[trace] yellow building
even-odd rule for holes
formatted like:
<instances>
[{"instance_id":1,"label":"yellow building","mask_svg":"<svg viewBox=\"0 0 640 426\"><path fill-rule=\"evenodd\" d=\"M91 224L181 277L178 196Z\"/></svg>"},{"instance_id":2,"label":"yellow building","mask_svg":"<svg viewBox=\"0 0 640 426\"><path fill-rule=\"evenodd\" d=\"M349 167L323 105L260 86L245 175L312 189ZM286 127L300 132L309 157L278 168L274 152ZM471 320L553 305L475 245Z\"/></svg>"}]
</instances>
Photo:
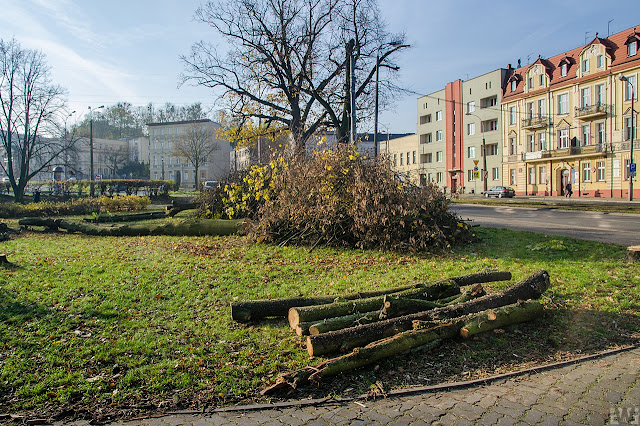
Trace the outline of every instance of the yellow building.
<instances>
[{"instance_id":1,"label":"yellow building","mask_svg":"<svg viewBox=\"0 0 640 426\"><path fill-rule=\"evenodd\" d=\"M420 174L419 155L418 148L419 146L417 133L395 138L391 138L387 141L383 143L383 147L382 152L386 152L391 163L391 167L404 181L412 183L416 185L423 185L427 183L423 180L421 183Z\"/></svg>"},{"instance_id":2,"label":"yellow building","mask_svg":"<svg viewBox=\"0 0 640 426\"><path fill-rule=\"evenodd\" d=\"M640 34L634 28L603 38L596 37L588 44L547 59L540 58L532 64L512 70L503 89L502 106L503 184L514 188L519 195L568 195L569 190L576 196L625 198L629 196L629 171L632 128L632 101L637 116L637 85L640 68ZM640 196L640 184L634 188L634 197ZM634 137L634 151L640 148L638 138ZM632 100L632 86L635 94Z\"/></svg>"}]
</instances>

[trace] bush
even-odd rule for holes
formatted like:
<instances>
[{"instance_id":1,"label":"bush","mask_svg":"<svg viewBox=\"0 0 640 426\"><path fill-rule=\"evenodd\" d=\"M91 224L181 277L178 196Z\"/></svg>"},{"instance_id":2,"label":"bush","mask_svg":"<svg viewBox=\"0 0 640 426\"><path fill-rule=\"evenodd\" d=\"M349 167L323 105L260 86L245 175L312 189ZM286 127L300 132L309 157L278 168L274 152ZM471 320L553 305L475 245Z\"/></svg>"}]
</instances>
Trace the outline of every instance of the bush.
<instances>
[{"instance_id":1,"label":"bush","mask_svg":"<svg viewBox=\"0 0 640 426\"><path fill-rule=\"evenodd\" d=\"M440 190L432 184L422 188L400 181L385 159L370 160L362 157L352 149L340 148L335 150L316 153L308 157L287 160L280 158L265 166L252 168L239 183L228 185L216 202L207 207L211 212L232 217L255 217L258 221L253 233L255 240L278 244L311 245L321 244L361 248L420 251L447 248L453 244L474 239L470 228L448 210L448 201Z\"/></svg>"},{"instance_id":2,"label":"bush","mask_svg":"<svg viewBox=\"0 0 640 426\"><path fill-rule=\"evenodd\" d=\"M83 215L88 214L121 211L137 211L144 210L150 203L149 197L131 196L84 198L62 202L43 202L26 204L12 203L6 203L0 204L0 218L6 218L35 217L48 217L74 215Z\"/></svg>"}]
</instances>

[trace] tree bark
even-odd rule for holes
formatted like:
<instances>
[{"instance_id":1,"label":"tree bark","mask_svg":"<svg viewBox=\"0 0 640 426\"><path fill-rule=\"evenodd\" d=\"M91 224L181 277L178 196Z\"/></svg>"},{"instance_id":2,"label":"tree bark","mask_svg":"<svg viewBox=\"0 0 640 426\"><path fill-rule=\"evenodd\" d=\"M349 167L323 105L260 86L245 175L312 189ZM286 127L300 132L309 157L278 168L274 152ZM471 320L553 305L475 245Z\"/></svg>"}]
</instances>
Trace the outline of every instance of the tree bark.
<instances>
[{"instance_id":1,"label":"tree bark","mask_svg":"<svg viewBox=\"0 0 640 426\"><path fill-rule=\"evenodd\" d=\"M332 318L328 318L318 323L300 323L296 329L297 335L304 335L306 334L315 335L337 330L375 322L401 315L428 310L457 303L461 303L484 295L484 291L481 285L477 284L474 289L468 290L459 295L433 301L414 299L409 299L399 298L393 295L387 296L383 303L383 309L371 312L350 315Z\"/></svg>"},{"instance_id":2,"label":"tree bark","mask_svg":"<svg viewBox=\"0 0 640 426\"><path fill-rule=\"evenodd\" d=\"M151 212L147 212L130 214L114 215L99 215L95 218L87 218L83 219L87 222L98 223L129 222L156 219L165 218L167 215L167 213L163 211L155 211Z\"/></svg>"},{"instance_id":3,"label":"tree bark","mask_svg":"<svg viewBox=\"0 0 640 426\"><path fill-rule=\"evenodd\" d=\"M541 315L543 308L539 301L527 301L469 315L464 317L452 319L446 322L440 321L430 327L408 330L391 337L371 343L364 347L355 349L349 354L328 360L311 367L280 375L275 384L262 391L262 395L271 394L282 388L294 388L311 380L319 380L323 378L337 375L376 362L380 360L429 343L438 340L451 339L458 335L462 329L468 327L476 332L482 332L512 324L529 321Z\"/></svg>"},{"instance_id":4,"label":"tree bark","mask_svg":"<svg viewBox=\"0 0 640 426\"><path fill-rule=\"evenodd\" d=\"M340 351L346 352L356 347L362 346L374 341L411 329L413 321L430 321L457 317L464 315L515 303L519 300L537 299L549 286L549 276L546 271L540 270L512 287L498 293L481 297L467 302L403 316L360 326L343 329L307 337L307 350L310 356L317 356Z\"/></svg>"},{"instance_id":5,"label":"tree bark","mask_svg":"<svg viewBox=\"0 0 640 426\"><path fill-rule=\"evenodd\" d=\"M294 307L289 310L288 317L291 328L295 330L301 322L317 322L324 319L354 314L360 312L370 312L382 309L383 307L386 295L356 300L320 305L303 307ZM434 300L451 296L460 292L459 287L451 280L430 284L426 284L420 287L399 292L393 294L398 297Z\"/></svg>"}]
</instances>

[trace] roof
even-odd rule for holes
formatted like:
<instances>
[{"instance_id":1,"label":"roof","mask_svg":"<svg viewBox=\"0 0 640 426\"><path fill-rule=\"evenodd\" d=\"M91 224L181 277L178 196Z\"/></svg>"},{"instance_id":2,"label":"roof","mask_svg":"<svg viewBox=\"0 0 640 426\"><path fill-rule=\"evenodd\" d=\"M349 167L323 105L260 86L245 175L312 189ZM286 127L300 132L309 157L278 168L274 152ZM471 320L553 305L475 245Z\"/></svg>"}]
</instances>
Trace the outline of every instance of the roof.
<instances>
[{"instance_id":1,"label":"roof","mask_svg":"<svg viewBox=\"0 0 640 426\"><path fill-rule=\"evenodd\" d=\"M527 71L536 64L543 65L549 78L549 89L567 84L572 84L577 78L580 59L581 54L592 45L603 45L611 61L607 69L596 73L591 73L588 78L592 78L596 75L603 75L622 71L629 67L629 63L640 62L640 52L631 57L627 56L627 44L635 40L640 40L640 36L635 27L617 33L605 38L599 38L597 32L594 39L589 43L559 54L547 59L540 58L534 63L511 70L511 73L507 79L509 83L513 80L517 81L515 91L511 91L510 84L506 84L503 90L503 101L520 98L524 93ZM567 63L567 76L560 76L560 68L563 63ZM534 91L529 93L543 92L548 89Z\"/></svg>"},{"instance_id":2,"label":"roof","mask_svg":"<svg viewBox=\"0 0 640 426\"><path fill-rule=\"evenodd\" d=\"M204 123L209 122L214 123L212 120L208 119L202 119L198 120L188 120L184 121L168 122L164 122L146 123L147 126L158 126L177 125L191 124L200 123Z\"/></svg>"}]
</instances>

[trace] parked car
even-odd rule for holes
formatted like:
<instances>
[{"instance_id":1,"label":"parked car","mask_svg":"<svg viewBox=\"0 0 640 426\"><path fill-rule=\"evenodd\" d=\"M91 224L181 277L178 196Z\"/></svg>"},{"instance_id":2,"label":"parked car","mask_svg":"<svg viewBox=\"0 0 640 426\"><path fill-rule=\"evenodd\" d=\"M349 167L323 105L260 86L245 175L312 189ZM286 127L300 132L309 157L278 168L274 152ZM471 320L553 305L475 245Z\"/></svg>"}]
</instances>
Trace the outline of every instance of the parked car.
<instances>
[{"instance_id":1,"label":"parked car","mask_svg":"<svg viewBox=\"0 0 640 426\"><path fill-rule=\"evenodd\" d=\"M513 188L501 186L495 186L488 190L481 193L486 197L490 197L494 196L498 198L509 197L515 197L515 191Z\"/></svg>"},{"instance_id":2,"label":"parked car","mask_svg":"<svg viewBox=\"0 0 640 426\"><path fill-rule=\"evenodd\" d=\"M220 185L220 182L218 181L205 181L203 184L203 189L206 190L212 190L216 188Z\"/></svg>"}]
</instances>

